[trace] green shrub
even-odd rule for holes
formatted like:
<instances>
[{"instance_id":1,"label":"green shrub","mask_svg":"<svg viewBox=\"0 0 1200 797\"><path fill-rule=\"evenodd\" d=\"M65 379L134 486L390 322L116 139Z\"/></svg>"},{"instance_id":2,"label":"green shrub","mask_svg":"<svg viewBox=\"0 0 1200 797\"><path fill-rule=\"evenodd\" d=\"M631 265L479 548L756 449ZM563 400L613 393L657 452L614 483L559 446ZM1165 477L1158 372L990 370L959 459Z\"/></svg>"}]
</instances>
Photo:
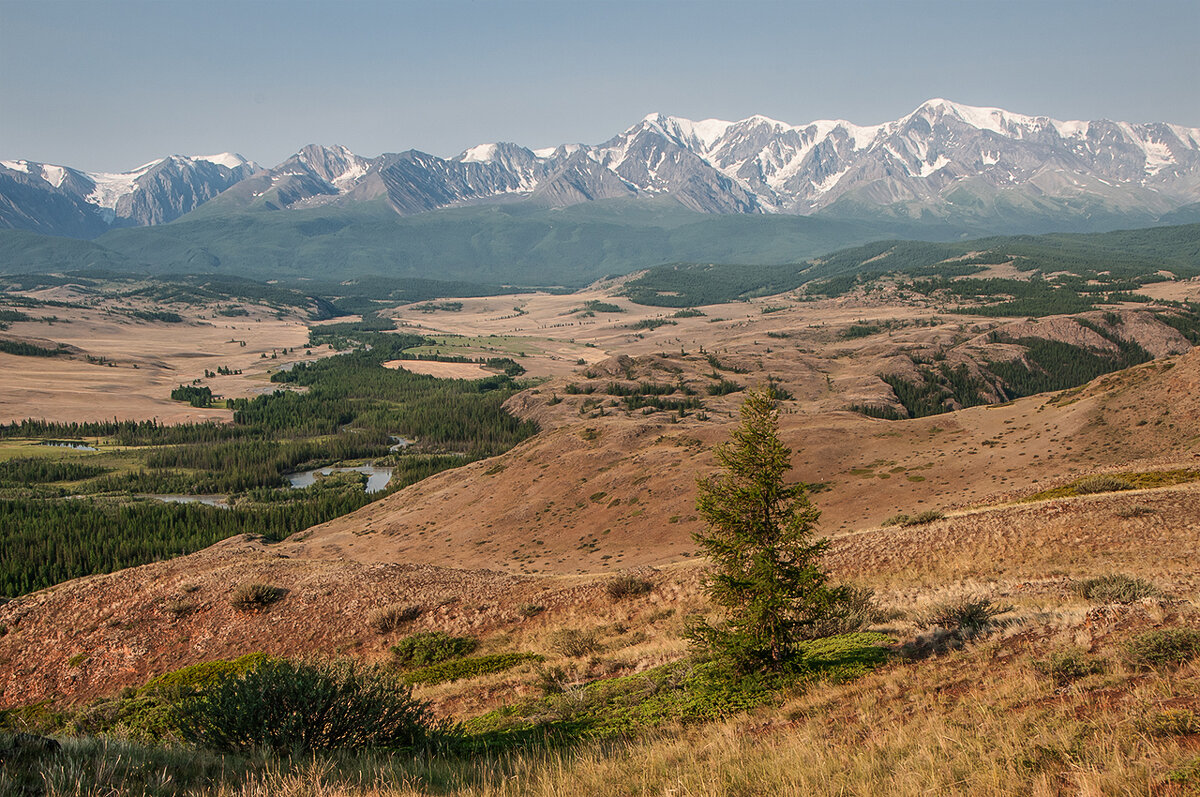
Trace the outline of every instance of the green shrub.
<instances>
[{"instance_id":1,"label":"green shrub","mask_svg":"<svg viewBox=\"0 0 1200 797\"><path fill-rule=\"evenodd\" d=\"M895 526L908 527L930 523L944 518L945 516L943 512L939 510L925 510L915 515L899 514L894 515L885 520L881 525L885 527L890 526Z\"/></svg>"},{"instance_id":2,"label":"green shrub","mask_svg":"<svg viewBox=\"0 0 1200 797\"><path fill-rule=\"evenodd\" d=\"M373 613L368 620L370 627L381 634L393 631L417 619L421 614L423 610L422 606L396 603L382 608Z\"/></svg>"},{"instance_id":3,"label":"green shrub","mask_svg":"<svg viewBox=\"0 0 1200 797\"><path fill-rule=\"evenodd\" d=\"M1200 656L1200 630L1183 627L1156 630L1144 633L1126 643L1125 650L1128 660L1135 666L1147 669L1164 669L1178 666Z\"/></svg>"},{"instance_id":4,"label":"green shrub","mask_svg":"<svg viewBox=\"0 0 1200 797\"><path fill-rule=\"evenodd\" d=\"M274 586L261 583L250 583L241 585L235 589L230 600L234 608L241 610L251 610L263 608L278 601L283 598L287 590Z\"/></svg>"},{"instance_id":5,"label":"green shrub","mask_svg":"<svg viewBox=\"0 0 1200 797\"><path fill-rule=\"evenodd\" d=\"M1140 578L1122 574L1109 574L1073 582L1070 586L1073 591L1085 598L1106 603L1130 604L1144 598L1161 596L1161 591L1152 583Z\"/></svg>"},{"instance_id":6,"label":"green shrub","mask_svg":"<svg viewBox=\"0 0 1200 797\"><path fill-rule=\"evenodd\" d=\"M238 675L222 678L198 694L186 698L179 704L179 726L184 739L201 747L219 751L246 751L260 748L305 753L319 750L410 747L423 741L432 729L432 720L427 705L411 698L411 687L384 670L347 661L327 662L296 662L273 658Z\"/></svg>"},{"instance_id":7,"label":"green shrub","mask_svg":"<svg viewBox=\"0 0 1200 797\"><path fill-rule=\"evenodd\" d=\"M838 601L821 619L810 628L808 636L815 639L851 634L878 620L880 614L874 599L874 590L864 587L846 586L842 600Z\"/></svg>"},{"instance_id":8,"label":"green shrub","mask_svg":"<svg viewBox=\"0 0 1200 797\"><path fill-rule=\"evenodd\" d=\"M1109 475L1095 475L1080 479L1074 483L1073 488L1076 495L1083 495L1129 490L1135 486L1123 478Z\"/></svg>"},{"instance_id":9,"label":"green shrub","mask_svg":"<svg viewBox=\"0 0 1200 797\"><path fill-rule=\"evenodd\" d=\"M124 690L119 697L99 700L76 712L71 720L71 731L78 735L94 736L115 734L148 743L159 743L179 739L177 704L184 698L197 695L223 678L238 676L266 661L268 657L262 653L252 653L233 660L216 660L187 666L152 679L140 688Z\"/></svg>"},{"instance_id":10,"label":"green shrub","mask_svg":"<svg viewBox=\"0 0 1200 797\"><path fill-rule=\"evenodd\" d=\"M893 641L886 635L874 632L854 632L837 634L802 643L797 647L799 671L808 677L839 683L855 679L884 663L890 655L888 648L883 646Z\"/></svg>"},{"instance_id":11,"label":"green shrub","mask_svg":"<svg viewBox=\"0 0 1200 797\"><path fill-rule=\"evenodd\" d=\"M475 677L507 670L523 663L543 661L544 657L539 654L512 652L456 659L413 670L404 675L404 680L411 684L435 684Z\"/></svg>"},{"instance_id":12,"label":"green shrub","mask_svg":"<svg viewBox=\"0 0 1200 797\"><path fill-rule=\"evenodd\" d=\"M478 641L471 637L457 637L438 631L417 633L403 638L390 648L395 662L399 667L410 668L424 667L469 655L478 647Z\"/></svg>"},{"instance_id":13,"label":"green shrub","mask_svg":"<svg viewBox=\"0 0 1200 797\"><path fill-rule=\"evenodd\" d=\"M138 694L154 694L174 698L209 687L226 678L240 675L269 660L267 653L255 652L234 659L209 661L183 667L153 678L138 690Z\"/></svg>"},{"instance_id":14,"label":"green shrub","mask_svg":"<svg viewBox=\"0 0 1200 797\"><path fill-rule=\"evenodd\" d=\"M1200 785L1200 755L1192 758L1180 766L1168 772L1164 780L1168 783L1186 786L1193 786Z\"/></svg>"},{"instance_id":15,"label":"green shrub","mask_svg":"<svg viewBox=\"0 0 1200 797\"><path fill-rule=\"evenodd\" d=\"M1076 680L1106 671L1106 663L1102 660L1088 656L1084 650L1072 649L1055 652L1045 659L1035 661L1033 665L1035 670L1041 674L1048 677L1058 686L1064 686Z\"/></svg>"},{"instance_id":16,"label":"green shrub","mask_svg":"<svg viewBox=\"0 0 1200 797\"><path fill-rule=\"evenodd\" d=\"M565 656L575 658L598 652L601 648L596 631L575 629L561 629L551 635L550 644L553 650Z\"/></svg>"},{"instance_id":17,"label":"green shrub","mask_svg":"<svg viewBox=\"0 0 1200 797\"><path fill-rule=\"evenodd\" d=\"M527 619L540 614L545 611L544 605L529 603L522 603L517 608L518 614L523 618Z\"/></svg>"},{"instance_id":18,"label":"green shrub","mask_svg":"<svg viewBox=\"0 0 1200 797\"><path fill-rule=\"evenodd\" d=\"M994 623L996 617L1011 610L1011 607L996 606L990 599L963 598L937 604L926 611L924 618L926 624L964 632L968 637L979 634Z\"/></svg>"},{"instance_id":19,"label":"green shrub","mask_svg":"<svg viewBox=\"0 0 1200 797\"><path fill-rule=\"evenodd\" d=\"M167 614L176 619L181 618L195 611L196 607L195 602L185 599L174 599L166 601L163 605L163 611Z\"/></svg>"},{"instance_id":20,"label":"green shrub","mask_svg":"<svg viewBox=\"0 0 1200 797\"><path fill-rule=\"evenodd\" d=\"M776 700L782 691L804 681L853 679L886 661L889 652L883 645L891 640L881 634L853 634L799 644L796 666L787 672L742 675L716 660L684 660L656 667L642 673L579 684L577 674L564 667L546 667L539 672L541 697L510 705L466 722L468 732L516 735L519 731L535 731L537 739L550 732L576 738L626 736L669 724L703 722L729 717Z\"/></svg>"},{"instance_id":21,"label":"green shrub","mask_svg":"<svg viewBox=\"0 0 1200 797\"><path fill-rule=\"evenodd\" d=\"M1142 719L1138 724L1141 731L1153 737L1163 737L1200 734L1200 715L1188 709L1175 709L1156 713Z\"/></svg>"},{"instance_id":22,"label":"green shrub","mask_svg":"<svg viewBox=\"0 0 1200 797\"><path fill-rule=\"evenodd\" d=\"M610 598L617 600L645 595L653 590L654 586L652 581L629 574L621 574L610 579L606 585L606 591Z\"/></svg>"}]
</instances>

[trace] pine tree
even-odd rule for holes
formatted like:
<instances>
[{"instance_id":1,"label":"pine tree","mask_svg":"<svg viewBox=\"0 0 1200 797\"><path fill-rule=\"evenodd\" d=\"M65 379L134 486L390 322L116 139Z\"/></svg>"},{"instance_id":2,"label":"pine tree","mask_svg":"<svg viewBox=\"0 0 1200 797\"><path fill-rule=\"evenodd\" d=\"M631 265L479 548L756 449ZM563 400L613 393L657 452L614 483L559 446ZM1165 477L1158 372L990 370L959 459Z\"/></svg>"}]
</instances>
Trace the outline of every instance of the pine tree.
<instances>
[{"instance_id":1,"label":"pine tree","mask_svg":"<svg viewBox=\"0 0 1200 797\"><path fill-rule=\"evenodd\" d=\"M705 532L692 535L712 565L705 585L709 598L726 612L721 624L698 623L691 630L691 639L725 658L742 671L784 669L795 656L797 643L816 636L846 600L846 588L830 588L819 562L829 543L814 536L819 512L809 501L804 483L785 485L791 452L778 437L778 409L772 391L749 391L741 409L742 424L732 432L732 441L718 446L713 453L723 472L698 482L697 509L708 525Z\"/></svg>"}]
</instances>

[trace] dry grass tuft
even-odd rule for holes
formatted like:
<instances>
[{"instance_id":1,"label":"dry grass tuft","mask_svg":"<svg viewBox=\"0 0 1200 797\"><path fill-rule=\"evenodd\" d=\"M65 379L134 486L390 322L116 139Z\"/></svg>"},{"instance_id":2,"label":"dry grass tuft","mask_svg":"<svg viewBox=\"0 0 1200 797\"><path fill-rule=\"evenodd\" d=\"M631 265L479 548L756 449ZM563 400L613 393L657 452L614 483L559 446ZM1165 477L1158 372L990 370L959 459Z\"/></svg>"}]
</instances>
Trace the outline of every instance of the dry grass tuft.
<instances>
[{"instance_id":1,"label":"dry grass tuft","mask_svg":"<svg viewBox=\"0 0 1200 797\"><path fill-rule=\"evenodd\" d=\"M368 617L368 625L376 632L382 634L394 631L416 620L423 613L423 606L397 603L381 608Z\"/></svg>"},{"instance_id":2,"label":"dry grass tuft","mask_svg":"<svg viewBox=\"0 0 1200 797\"><path fill-rule=\"evenodd\" d=\"M260 583L250 583L241 585L235 589L230 599L230 603L234 608L245 611L260 609L277 602L286 595L287 590L276 586Z\"/></svg>"}]
</instances>

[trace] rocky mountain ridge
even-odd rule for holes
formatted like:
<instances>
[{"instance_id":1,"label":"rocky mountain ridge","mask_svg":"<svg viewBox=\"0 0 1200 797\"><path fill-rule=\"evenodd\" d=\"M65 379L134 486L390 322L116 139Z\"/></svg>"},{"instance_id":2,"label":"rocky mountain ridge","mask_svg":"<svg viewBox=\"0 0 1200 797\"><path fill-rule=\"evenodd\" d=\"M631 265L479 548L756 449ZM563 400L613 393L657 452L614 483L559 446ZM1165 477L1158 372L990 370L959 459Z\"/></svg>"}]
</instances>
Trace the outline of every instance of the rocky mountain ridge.
<instances>
[{"instance_id":1,"label":"rocky mountain ridge","mask_svg":"<svg viewBox=\"0 0 1200 797\"><path fill-rule=\"evenodd\" d=\"M0 160L0 226L43 233L85 238L94 237L113 227L145 226L169 222L195 209L228 188L260 170L256 164L232 152L206 156L174 155L156 160L124 173L87 172L68 167L23 160Z\"/></svg>"},{"instance_id":2,"label":"rocky mountain ridge","mask_svg":"<svg viewBox=\"0 0 1200 797\"><path fill-rule=\"evenodd\" d=\"M0 161L0 225L90 238L108 227L156 224L170 221L224 192L214 209L233 212L350 204L383 198L398 215L410 215L451 206L523 200L550 207L563 207L599 199L671 196L690 210L706 213L781 214L949 219L1025 214L1087 218L1105 214L1149 222L1200 200L1200 129L1164 123L1137 124L1107 121L1061 121L934 99L898 120L865 127L834 119L792 125L759 115L733 122L712 119L697 121L655 113L599 145L570 144L535 150L509 143L479 144L449 159L414 150L365 158L341 146L309 145L271 170L262 170L238 155L163 159L121 176L89 174L62 167L18 161Z\"/></svg>"}]
</instances>

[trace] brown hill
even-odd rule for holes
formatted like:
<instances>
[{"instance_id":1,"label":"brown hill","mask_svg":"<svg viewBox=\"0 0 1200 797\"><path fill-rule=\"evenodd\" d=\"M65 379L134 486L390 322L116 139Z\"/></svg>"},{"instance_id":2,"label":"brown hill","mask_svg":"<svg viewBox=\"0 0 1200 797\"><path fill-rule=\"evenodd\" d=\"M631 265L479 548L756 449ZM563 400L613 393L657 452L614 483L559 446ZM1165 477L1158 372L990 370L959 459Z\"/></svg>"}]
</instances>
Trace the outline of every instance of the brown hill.
<instances>
[{"instance_id":1,"label":"brown hill","mask_svg":"<svg viewBox=\"0 0 1200 797\"><path fill-rule=\"evenodd\" d=\"M737 394L710 402L710 420L659 421L665 415L582 417L579 410L592 396L561 395L552 384L513 398L513 411L541 422L548 430L500 457L437 475L354 513L309 530L278 546L290 556L336 556L362 562L417 562L436 565L495 568L516 573L586 573L680 561L692 552L691 533L700 527L694 511L694 477L712 468L711 447L726 438L738 403ZM789 409L780 422L783 439L793 447L795 476L817 487L824 528L832 534L876 525L897 512L975 505L1004 499L1095 471L1200 462L1200 351L1110 374L1078 389L912 420L883 421L848 412ZM643 357L635 374L652 374L657 360Z\"/></svg>"},{"instance_id":2,"label":"brown hill","mask_svg":"<svg viewBox=\"0 0 1200 797\"><path fill-rule=\"evenodd\" d=\"M402 631L433 628L472 633L499 647L545 650L547 628L637 626L641 649L611 666L636 669L678 653L681 616L701 608L689 534L696 526L693 477L711 467L710 444L725 439L737 396L714 401L709 419L667 423L636 416L579 417L580 395L552 404L553 388L517 396L517 410L545 419L547 431L500 457L431 478L356 513L273 546L236 538L191 556L70 582L0 606L0 706L53 698L76 702L137 683L184 664L259 650L277 654L348 653L376 659L397 632L380 633L372 624L372 614L385 606L417 607L421 615ZM783 417L783 435L795 448L798 477L829 485L815 495L834 543L830 560L836 576L879 588L884 603L912 609L941 595L977 592L1035 602L1050 593L1063 597L1068 578L1113 571L1148 575L1170 590L1194 593L1198 585L1191 553L1200 545L1200 488L1194 485L952 511L943 520L908 528L875 528L896 511L984 504L1056 484L1086 472L1193 464L1200 453L1200 351L1100 378L1080 390L909 421L880 421L845 412L790 412ZM653 564L651 595L618 605L606 595L604 573ZM230 602L236 588L262 582L287 590L281 601L256 611L237 610Z\"/></svg>"}]
</instances>

